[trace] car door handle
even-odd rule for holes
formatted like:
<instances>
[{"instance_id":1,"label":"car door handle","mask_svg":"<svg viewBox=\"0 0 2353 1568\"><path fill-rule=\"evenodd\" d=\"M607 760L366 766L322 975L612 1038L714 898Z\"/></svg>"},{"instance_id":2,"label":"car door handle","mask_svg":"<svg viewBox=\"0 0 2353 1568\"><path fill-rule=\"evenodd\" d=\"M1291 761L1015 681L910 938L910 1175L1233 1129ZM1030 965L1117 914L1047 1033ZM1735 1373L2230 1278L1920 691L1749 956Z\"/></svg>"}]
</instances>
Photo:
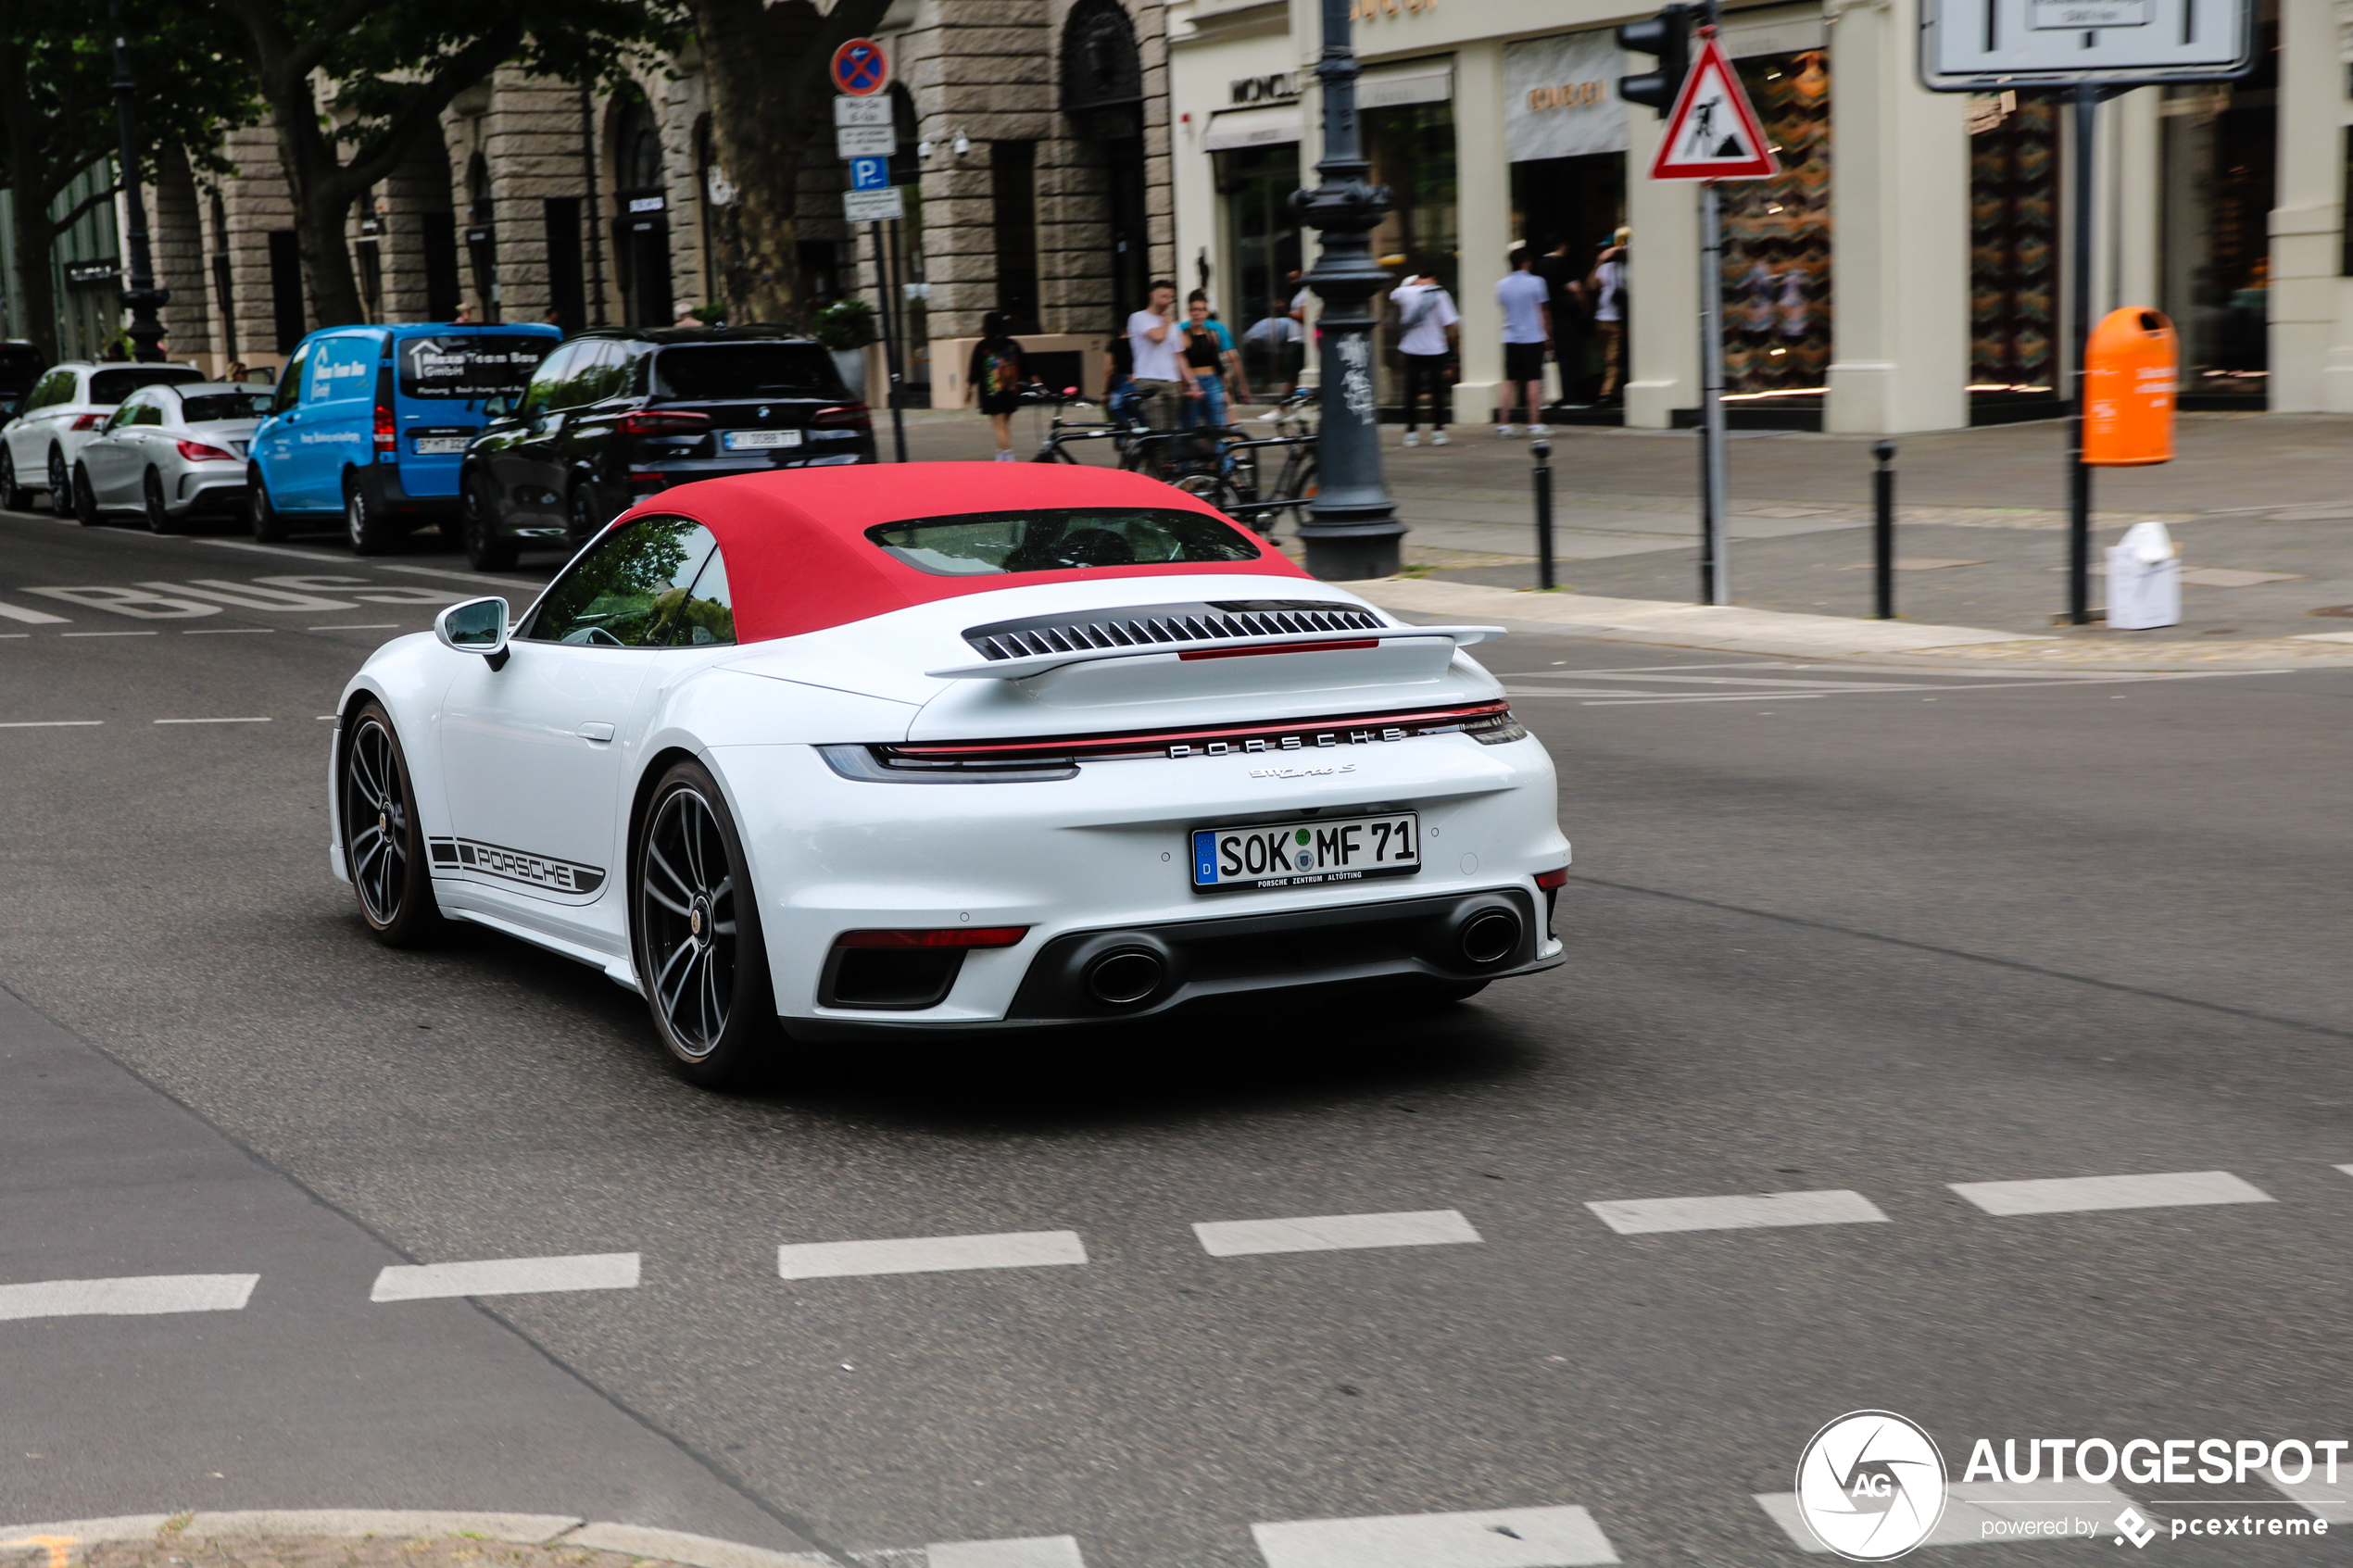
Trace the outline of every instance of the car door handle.
<instances>
[{"instance_id":1,"label":"car door handle","mask_svg":"<svg viewBox=\"0 0 2353 1568\"><path fill-rule=\"evenodd\" d=\"M593 743L610 743L616 734L616 726L611 722L593 721L582 724L577 733L579 736Z\"/></svg>"}]
</instances>

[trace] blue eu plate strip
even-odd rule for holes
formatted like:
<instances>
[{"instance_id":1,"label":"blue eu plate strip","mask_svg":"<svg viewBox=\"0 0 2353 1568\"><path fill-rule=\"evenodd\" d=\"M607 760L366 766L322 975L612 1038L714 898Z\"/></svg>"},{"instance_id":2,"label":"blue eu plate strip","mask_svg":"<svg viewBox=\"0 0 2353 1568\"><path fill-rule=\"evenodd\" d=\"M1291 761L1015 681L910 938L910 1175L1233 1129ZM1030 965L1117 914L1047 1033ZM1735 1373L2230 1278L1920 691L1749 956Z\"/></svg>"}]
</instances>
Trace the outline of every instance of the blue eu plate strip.
<instances>
[{"instance_id":1,"label":"blue eu plate strip","mask_svg":"<svg viewBox=\"0 0 2353 1568\"><path fill-rule=\"evenodd\" d=\"M1214 884L1218 880L1215 846L1215 833L1209 831L1199 831L1192 835L1193 843L1194 879L1197 886Z\"/></svg>"}]
</instances>

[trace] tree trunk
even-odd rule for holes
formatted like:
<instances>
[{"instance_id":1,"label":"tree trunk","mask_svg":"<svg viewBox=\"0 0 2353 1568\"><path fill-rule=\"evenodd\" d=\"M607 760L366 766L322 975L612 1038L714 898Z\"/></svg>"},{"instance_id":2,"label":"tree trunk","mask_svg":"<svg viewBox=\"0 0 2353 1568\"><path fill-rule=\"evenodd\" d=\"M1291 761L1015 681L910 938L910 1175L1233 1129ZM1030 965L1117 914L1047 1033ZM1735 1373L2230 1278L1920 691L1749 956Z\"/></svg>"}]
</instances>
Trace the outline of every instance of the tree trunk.
<instances>
[{"instance_id":1,"label":"tree trunk","mask_svg":"<svg viewBox=\"0 0 2353 1568\"><path fill-rule=\"evenodd\" d=\"M364 318L346 240L346 220L355 194L324 132L308 74L283 81L283 73L264 69L261 80L283 170L290 185L306 295L316 328L359 323Z\"/></svg>"},{"instance_id":2,"label":"tree trunk","mask_svg":"<svg viewBox=\"0 0 2353 1568\"><path fill-rule=\"evenodd\" d=\"M24 55L15 47L0 45L0 127L6 127L17 278L14 297L20 302L27 332L47 362L58 358L57 311L52 264L57 230L50 218L53 170L42 167L40 119L29 94Z\"/></svg>"},{"instance_id":3,"label":"tree trunk","mask_svg":"<svg viewBox=\"0 0 2353 1568\"><path fill-rule=\"evenodd\" d=\"M800 297L796 242L799 173L807 157L831 156L828 64L839 44L872 31L888 8L888 0L838 0L824 16L808 0L690 0L711 96L713 139L721 170L736 189L729 221L715 227L723 253L720 263L729 321L805 322L808 303Z\"/></svg>"}]
</instances>

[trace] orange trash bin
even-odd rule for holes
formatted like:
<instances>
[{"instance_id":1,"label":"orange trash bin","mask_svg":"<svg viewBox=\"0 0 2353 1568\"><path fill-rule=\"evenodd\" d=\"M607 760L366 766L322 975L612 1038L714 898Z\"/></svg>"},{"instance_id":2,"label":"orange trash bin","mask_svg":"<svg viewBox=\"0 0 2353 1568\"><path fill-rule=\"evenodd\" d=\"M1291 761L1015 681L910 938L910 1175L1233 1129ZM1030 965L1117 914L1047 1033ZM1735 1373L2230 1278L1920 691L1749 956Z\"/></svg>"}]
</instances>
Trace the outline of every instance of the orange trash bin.
<instances>
[{"instance_id":1,"label":"orange trash bin","mask_svg":"<svg viewBox=\"0 0 2353 1568\"><path fill-rule=\"evenodd\" d=\"M2173 424L2178 372L2178 339L2170 320L2156 310L2134 307L2112 310L2095 328L2086 349L2083 462L2093 466L2139 466L2167 462L2174 457Z\"/></svg>"}]
</instances>

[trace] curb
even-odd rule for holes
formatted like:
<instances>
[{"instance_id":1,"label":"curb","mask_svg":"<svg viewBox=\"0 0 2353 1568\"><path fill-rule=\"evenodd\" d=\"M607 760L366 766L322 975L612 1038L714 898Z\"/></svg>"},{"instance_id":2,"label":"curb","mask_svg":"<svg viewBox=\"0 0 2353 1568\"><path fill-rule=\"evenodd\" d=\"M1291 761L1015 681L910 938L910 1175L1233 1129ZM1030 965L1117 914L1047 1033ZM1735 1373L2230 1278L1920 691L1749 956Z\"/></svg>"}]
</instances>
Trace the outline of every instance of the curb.
<instances>
[{"instance_id":1,"label":"curb","mask_svg":"<svg viewBox=\"0 0 2353 1568\"><path fill-rule=\"evenodd\" d=\"M2101 647L2051 634L1903 621L1885 621L1585 595L1572 592L1535 593L1460 583L1396 577L1342 584L1379 607L1403 612L1504 621L1614 641L1801 658L1921 657L1942 662L1977 659L2077 669L2168 671L2289 660L2306 668L2353 661L2353 633L2315 633L2218 646L2170 645Z\"/></svg>"},{"instance_id":2,"label":"curb","mask_svg":"<svg viewBox=\"0 0 2353 1568\"><path fill-rule=\"evenodd\" d=\"M698 1568L840 1568L833 1558L813 1553L782 1552L702 1536L566 1515L426 1511L295 1510L144 1514L0 1527L0 1550L48 1548L54 1563L71 1547L153 1539L433 1537L460 1536L520 1545L583 1548Z\"/></svg>"}]
</instances>

